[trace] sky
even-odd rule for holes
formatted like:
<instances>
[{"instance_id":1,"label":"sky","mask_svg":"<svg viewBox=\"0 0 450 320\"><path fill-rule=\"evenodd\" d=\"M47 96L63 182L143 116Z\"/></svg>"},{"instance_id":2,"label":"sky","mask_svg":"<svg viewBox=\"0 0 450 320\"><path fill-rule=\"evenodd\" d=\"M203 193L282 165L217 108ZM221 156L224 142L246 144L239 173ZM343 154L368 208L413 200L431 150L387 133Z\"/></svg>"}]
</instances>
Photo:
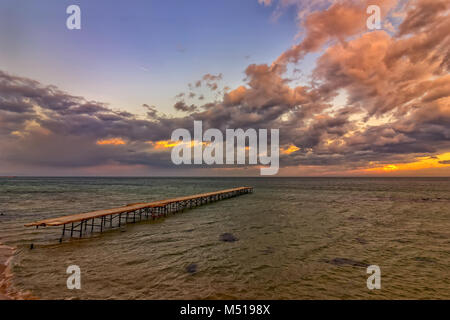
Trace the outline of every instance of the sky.
<instances>
[{"instance_id":1,"label":"sky","mask_svg":"<svg viewBox=\"0 0 450 320\"><path fill-rule=\"evenodd\" d=\"M202 120L204 128L280 129L280 176L450 176L450 4L443 0L288 0L100 1L0 0L0 175L167 176L259 176L259 166L175 166L171 160L171 133L178 128L192 129L194 120ZM66 8L74 3L81 8L81 30L68 30ZM367 7L374 4L381 8L381 30L372 30L367 27Z\"/></svg>"}]
</instances>

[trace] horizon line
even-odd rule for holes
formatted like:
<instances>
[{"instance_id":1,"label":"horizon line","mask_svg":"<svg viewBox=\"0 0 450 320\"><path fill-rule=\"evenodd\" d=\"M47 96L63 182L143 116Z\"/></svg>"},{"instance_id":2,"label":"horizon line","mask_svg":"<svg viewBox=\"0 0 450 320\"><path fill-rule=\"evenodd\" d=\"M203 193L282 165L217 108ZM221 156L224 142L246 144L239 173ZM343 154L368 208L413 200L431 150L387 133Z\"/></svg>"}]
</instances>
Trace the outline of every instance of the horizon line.
<instances>
[{"instance_id":1,"label":"horizon line","mask_svg":"<svg viewBox=\"0 0 450 320\"><path fill-rule=\"evenodd\" d=\"M136 175L126 176L102 175L95 176L73 175L0 175L0 179L28 178L450 178L450 176L275 176L220 176L140 176Z\"/></svg>"}]
</instances>

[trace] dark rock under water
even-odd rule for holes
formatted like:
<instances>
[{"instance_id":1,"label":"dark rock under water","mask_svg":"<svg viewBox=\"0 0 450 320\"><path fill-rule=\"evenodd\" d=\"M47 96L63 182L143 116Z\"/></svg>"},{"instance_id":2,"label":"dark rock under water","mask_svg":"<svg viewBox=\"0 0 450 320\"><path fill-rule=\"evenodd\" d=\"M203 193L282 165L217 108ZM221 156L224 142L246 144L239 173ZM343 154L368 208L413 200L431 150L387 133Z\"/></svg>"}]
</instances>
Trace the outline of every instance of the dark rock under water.
<instances>
[{"instance_id":1,"label":"dark rock under water","mask_svg":"<svg viewBox=\"0 0 450 320\"><path fill-rule=\"evenodd\" d=\"M220 241L227 242L233 242L238 241L238 238L233 235L234 234L228 233L224 233L220 235Z\"/></svg>"},{"instance_id":2,"label":"dark rock under water","mask_svg":"<svg viewBox=\"0 0 450 320\"><path fill-rule=\"evenodd\" d=\"M366 240L362 238L358 238L360 237L354 239L359 243L364 245L368 243L367 240Z\"/></svg>"},{"instance_id":3,"label":"dark rock under water","mask_svg":"<svg viewBox=\"0 0 450 320\"><path fill-rule=\"evenodd\" d=\"M190 273L192 274L197 272L197 264L193 263L189 264L186 268L186 272Z\"/></svg>"}]
</instances>

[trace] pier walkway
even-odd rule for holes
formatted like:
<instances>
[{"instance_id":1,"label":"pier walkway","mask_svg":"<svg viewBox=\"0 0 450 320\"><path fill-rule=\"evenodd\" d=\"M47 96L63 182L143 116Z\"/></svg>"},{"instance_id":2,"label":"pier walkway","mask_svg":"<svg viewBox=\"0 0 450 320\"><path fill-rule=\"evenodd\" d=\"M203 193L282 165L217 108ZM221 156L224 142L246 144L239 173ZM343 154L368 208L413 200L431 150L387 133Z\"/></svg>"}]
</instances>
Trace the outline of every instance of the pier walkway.
<instances>
[{"instance_id":1,"label":"pier walkway","mask_svg":"<svg viewBox=\"0 0 450 320\"><path fill-rule=\"evenodd\" d=\"M93 232L97 230L101 232L107 228L119 227L124 224L138 222L144 219L155 219L168 214L177 212L187 208L191 208L212 202L254 192L252 187L240 187L236 188L200 194L157 201L146 203L138 203L116 208L95 211L86 213L76 214L47 219L25 224L26 227L64 226L63 227L61 240L68 233L72 238L75 234L80 237L89 232Z\"/></svg>"}]
</instances>

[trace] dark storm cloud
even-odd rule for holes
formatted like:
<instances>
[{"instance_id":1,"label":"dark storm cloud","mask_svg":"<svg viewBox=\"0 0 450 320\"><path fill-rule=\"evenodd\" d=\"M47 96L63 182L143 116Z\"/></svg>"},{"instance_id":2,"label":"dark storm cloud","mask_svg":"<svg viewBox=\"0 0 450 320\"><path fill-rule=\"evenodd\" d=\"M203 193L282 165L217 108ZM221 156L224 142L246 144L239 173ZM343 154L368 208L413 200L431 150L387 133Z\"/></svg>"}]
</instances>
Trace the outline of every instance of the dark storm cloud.
<instances>
[{"instance_id":1,"label":"dark storm cloud","mask_svg":"<svg viewBox=\"0 0 450 320\"><path fill-rule=\"evenodd\" d=\"M163 166L170 165L170 153L161 151L153 153L146 141L167 140L174 129L192 122L181 119L169 120L159 117L155 108L146 106L150 120L143 120L128 112L112 110L102 103L87 101L81 97L76 97L63 92L52 86L44 86L36 81L0 72L0 126L2 154L2 158L15 163L19 163L48 166L63 166L68 167L91 166L106 164L111 162L123 164L139 164ZM105 139L119 137L131 142L125 146L107 146L95 144L100 139Z\"/></svg>"},{"instance_id":2,"label":"dark storm cloud","mask_svg":"<svg viewBox=\"0 0 450 320\"><path fill-rule=\"evenodd\" d=\"M188 105L183 101L177 101L174 106L175 110L185 112L191 113L197 110L197 108L195 105L191 104L192 105Z\"/></svg>"},{"instance_id":3,"label":"dark storm cloud","mask_svg":"<svg viewBox=\"0 0 450 320\"><path fill-rule=\"evenodd\" d=\"M1 97L0 104L0 110L2 110L17 113L23 113L32 111L32 105L29 104L24 102L12 101L6 101L2 98Z\"/></svg>"},{"instance_id":4,"label":"dark storm cloud","mask_svg":"<svg viewBox=\"0 0 450 320\"><path fill-rule=\"evenodd\" d=\"M218 87L218 82L222 80L223 75L221 73L217 75L209 74L205 74L202 78L203 82L213 91L215 91ZM198 83L198 81L197 80L196 87Z\"/></svg>"}]
</instances>

